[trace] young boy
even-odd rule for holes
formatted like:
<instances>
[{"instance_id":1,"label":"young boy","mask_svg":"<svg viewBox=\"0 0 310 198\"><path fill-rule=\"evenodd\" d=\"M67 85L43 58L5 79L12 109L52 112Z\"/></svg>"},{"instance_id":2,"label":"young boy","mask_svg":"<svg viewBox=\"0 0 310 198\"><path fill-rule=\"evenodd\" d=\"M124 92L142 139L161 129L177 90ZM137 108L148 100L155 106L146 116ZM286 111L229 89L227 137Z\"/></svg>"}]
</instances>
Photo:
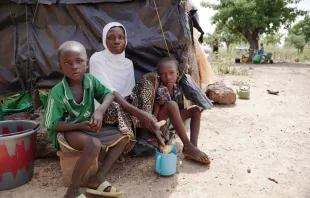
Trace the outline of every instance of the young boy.
<instances>
[{"instance_id":1,"label":"young boy","mask_svg":"<svg viewBox=\"0 0 310 198\"><path fill-rule=\"evenodd\" d=\"M65 138L72 148L82 152L80 159L77 162L74 169L70 185L66 193L65 197L72 198L78 197L78 192L82 179L93 162L99 154L101 148L101 144L100 140L92 135L102 132L101 128L103 116L111 103L114 99L113 93L92 76L86 73L87 59L86 51L83 45L74 41L69 41L62 44L58 50L58 57L60 68L64 76L62 81L53 87L49 95L45 116L44 125L48 130L48 134L51 138L55 148L59 149L57 138L57 133L63 133ZM118 151L114 153L121 153L127 142L124 137L119 144L113 148ZM102 104L94 113L94 98L95 98ZM109 160L112 164L114 160L111 156L105 160ZM117 160L117 156L113 157Z\"/></svg>"},{"instance_id":2,"label":"young boy","mask_svg":"<svg viewBox=\"0 0 310 198\"><path fill-rule=\"evenodd\" d=\"M183 153L185 158L200 162L206 164L210 164L210 160L206 154L198 149L197 145L200 127L201 111L198 106L192 106L184 110L183 95L177 85L176 86L178 75L178 63L175 58L163 58L157 65L158 72L159 78L159 86L158 86L156 102L154 106L154 116L156 116L159 121L164 120L171 119L172 124L184 145L183 149ZM191 119L190 126L190 141L188 137L187 138L186 130L183 123L186 119Z\"/></svg>"},{"instance_id":3,"label":"young boy","mask_svg":"<svg viewBox=\"0 0 310 198\"><path fill-rule=\"evenodd\" d=\"M71 198L80 197L86 197L83 195L79 195L78 189L84 176L94 160L98 157L102 146L109 146L109 150L104 156L102 163L96 176L89 180L87 192L94 194L110 197L115 197L124 194L112 186L105 180L106 175L120 156L128 142L129 137L123 134L114 126L104 125L102 128L102 119L112 101L115 100L126 111L133 114L146 123L146 127L153 131L159 131L159 126L152 120L152 116L145 113L131 106L120 96L115 91L115 95L95 78L89 74L86 74L87 62L87 56L86 51L83 45L75 41L69 41L62 44L58 50L58 57L60 68L64 75L63 80L53 87L49 95L47 106L45 114L44 125L48 130L48 134L51 138L54 146L58 151L59 147L56 135L61 134L74 150L82 151L80 159L76 163L72 176L71 183L66 193L65 197ZM94 98L102 105L94 112Z\"/></svg>"}]
</instances>

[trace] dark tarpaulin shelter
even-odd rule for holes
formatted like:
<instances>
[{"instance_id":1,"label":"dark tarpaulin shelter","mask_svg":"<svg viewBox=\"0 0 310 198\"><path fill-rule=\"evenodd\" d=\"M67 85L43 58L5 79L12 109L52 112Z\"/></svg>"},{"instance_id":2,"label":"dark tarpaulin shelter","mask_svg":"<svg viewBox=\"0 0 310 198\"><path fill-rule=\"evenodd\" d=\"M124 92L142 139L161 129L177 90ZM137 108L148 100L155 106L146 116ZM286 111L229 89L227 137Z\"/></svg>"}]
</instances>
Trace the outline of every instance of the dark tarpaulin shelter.
<instances>
[{"instance_id":1,"label":"dark tarpaulin shelter","mask_svg":"<svg viewBox=\"0 0 310 198\"><path fill-rule=\"evenodd\" d=\"M102 29L107 23L115 21L122 23L126 28L128 35L128 44L126 48L126 56L134 62L136 81L138 82L143 73L154 71L158 60L169 55L175 56L180 63L180 72L186 72L187 66L188 48L192 41L187 12L179 0L65 0L2 0L0 4L0 37L2 41L0 57L0 97L14 93L39 89L51 89L62 77L58 67L57 50L61 43L70 40L80 41L86 48L89 57L95 52L103 49L101 38ZM187 88L200 92L199 88L188 84L186 78Z\"/></svg>"}]
</instances>

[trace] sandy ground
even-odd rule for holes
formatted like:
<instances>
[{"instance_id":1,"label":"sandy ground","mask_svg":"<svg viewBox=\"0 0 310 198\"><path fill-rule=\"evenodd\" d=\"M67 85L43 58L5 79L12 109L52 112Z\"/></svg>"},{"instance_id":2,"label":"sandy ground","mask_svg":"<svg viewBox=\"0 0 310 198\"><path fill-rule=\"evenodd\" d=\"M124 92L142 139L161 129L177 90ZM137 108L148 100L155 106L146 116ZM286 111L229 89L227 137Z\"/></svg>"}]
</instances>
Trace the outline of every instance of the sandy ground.
<instances>
[{"instance_id":1,"label":"sandy ground","mask_svg":"<svg viewBox=\"0 0 310 198\"><path fill-rule=\"evenodd\" d=\"M245 77L237 76L218 77L228 83L234 84L236 80L251 84L251 100L238 100L235 106L217 106L203 114L199 144L200 148L208 153L213 159L210 168L184 160L180 151L181 145L178 139L175 144L179 152L177 172L174 176L166 178L157 176L154 172L154 158L126 158L127 163L115 165L108 179L113 184L126 192L125 197L129 198L134 197L158 198L191 197L199 198L212 197L294 197L305 198L310 196L310 120L309 116L310 108L310 66L294 65L276 65L269 66L251 66L250 75ZM21 198L62 197L66 189L62 184L58 158L36 159L34 176L31 182L14 190L0 192L0 198ZM267 94L266 89L277 90L281 93L277 96ZM272 178L276 180L277 184L267 179Z\"/></svg>"}]
</instances>

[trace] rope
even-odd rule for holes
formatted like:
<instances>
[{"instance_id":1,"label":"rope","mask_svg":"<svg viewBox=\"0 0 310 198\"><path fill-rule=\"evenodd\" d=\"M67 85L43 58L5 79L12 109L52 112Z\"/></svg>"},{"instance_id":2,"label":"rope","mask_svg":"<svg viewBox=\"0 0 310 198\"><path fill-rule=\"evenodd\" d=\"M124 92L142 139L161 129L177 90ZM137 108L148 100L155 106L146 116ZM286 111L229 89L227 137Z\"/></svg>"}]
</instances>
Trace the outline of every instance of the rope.
<instances>
[{"instance_id":1,"label":"rope","mask_svg":"<svg viewBox=\"0 0 310 198\"><path fill-rule=\"evenodd\" d=\"M33 18L32 23L34 23L35 18L38 7L40 0L38 0L36 6L36 7Z\"/></svg>"},{"instance_id":2,"label":"rope","mask_svg":"<svg viewBox=\"0 0 310 198\"><path fill-rule=\"evenodd\" d=\"M11 4L10 2L10 16L13 24L16 25L13 17Z\"/></svg>"},{"instance_id":3,"label":"rope","mask_svg":"<svg viewBox=\"0 0 310 198\"><path fill-rule=\"evenodd\" d=\"M163 37L164 37L164 41L168 52L169 57L171 57L171 56L168 46L166 38L164 32L160 17L157 6L156 1L157 0L154 0L154 4L157 15L159 22ZM187 61L181 73L181 75L179 75L179 77L177 81L179 82L181 80L185 73L187 66L189 62L189 58L187 58Z\"/></svg>"},{"instance_id":4,"label":"rope","mask_svg":"<svg viewBox=\"0 0 310 198\"><path fill-rule=\"evenodd\" d=\"M26 73L27 75L29 71L30 83L30 90L33 90L32 73L32 65L30 59L30 54L29 37L29 32L28 15L28 6L29 5L25 4L26 8L26 32L27 48L27 62ZM28 67L29 65L29 69L28 71Z\"/></svg>"},{"instance_id":5,"label":"rope","mask_svg":"<svg viewBox=\"0 0 310 198\"><path fill-rule=\"evenodd\" d=\"M167 42L164 32L160 17L157 6L156 1L157 0L154 0L154 4L157 15L159 22L163 37L164 37L164 41L168 52L169 57L171 57Z\"/></svg>"},{"instance_id":6,"label":"rope","mask_svg":"<svg viewBox=\"0 0 310 198\"><path fill-rule=\"evenodd\" d=\"M187 66L188 64L189 66L189 58L187 58L186 63L183 67L183 69L181 75L179 75L179 77L177 81L179 82L181 80L185 73Z\"/></svg>"}]
</instances>

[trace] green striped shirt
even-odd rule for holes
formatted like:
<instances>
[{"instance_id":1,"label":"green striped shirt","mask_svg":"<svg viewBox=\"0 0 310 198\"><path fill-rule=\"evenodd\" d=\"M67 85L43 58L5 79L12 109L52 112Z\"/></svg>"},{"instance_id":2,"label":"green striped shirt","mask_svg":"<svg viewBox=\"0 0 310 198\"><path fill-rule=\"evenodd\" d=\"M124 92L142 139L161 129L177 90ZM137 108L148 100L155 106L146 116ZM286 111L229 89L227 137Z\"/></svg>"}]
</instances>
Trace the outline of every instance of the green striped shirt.
<instances>
[{"instance_id":1,"label":"green striped shirt","mask_svg":"<svg viewBox=\"0 0 310 198\"><path fill-rule=\"evenodd\" d=\"M47 132L51 139L54 147L58 150L59 148L57 137L57 131L52 130L60 120L67 123L79 123L85 121L90 121L91 117L94 112L94 98L100 103L102 103L103 97L107 94L113 94L112 91L100 83L96 78L89 74L85 74L83 80L83 99L81 103L77 104L74 99L67 81L64 76L63 80L53 87L49 95L45 111L43 126L47 128Z\"/></svg>"}]
</instances>

